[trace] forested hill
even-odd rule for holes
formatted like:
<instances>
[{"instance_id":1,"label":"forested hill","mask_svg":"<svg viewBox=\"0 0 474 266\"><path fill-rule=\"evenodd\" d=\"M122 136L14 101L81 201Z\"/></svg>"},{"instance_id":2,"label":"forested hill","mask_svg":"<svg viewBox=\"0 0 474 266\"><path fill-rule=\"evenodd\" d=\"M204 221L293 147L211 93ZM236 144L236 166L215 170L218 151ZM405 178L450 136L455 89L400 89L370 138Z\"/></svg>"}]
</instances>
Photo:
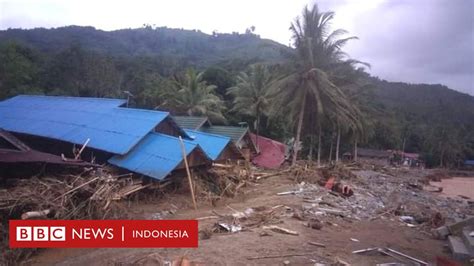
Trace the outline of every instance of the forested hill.
<instances>
[{"instance_id":1,"label":"forested hill","mask_svg":"<svg viewBox=\"0 0 474 266\"><path fill-rule=\"evenodd\" d=\"M228 34L216 33L209 35L199 31L149 27L111 31L97 30L91 27L70 26L53 29L34 29L30 30L12 29L0 31L0 100L20 94L38 94L125 98L124 91L131 92L134 96L131 104L138 107L152 108L165 105L169 101L170 89L176 89L176 81L187 82L183 77L198 77L191 72L184 76L186 69L194 68L205 73L201 77L208 84L216 85L215 93L224 103L222 114L230 125L245 121L252 126L255 118L233 112L233 99L227 92L228 88L236 85L237 75L256 62L274 64L289 61L290 48L270 40L262 39L250 30L243 34L234 33ZM397 82L389 82L364 74L372 89L359 91L355 90L352 96L367 116L366 139L360 146L384 149L404 149L409 152L420 152L431 165L439 164L443 159L451 164L459 164L462 160L474 158L474 97L450 89L442 85L412 84ZM286 119L286 112L280 112L271 123L262 123L260 134L284 141L293 135L293 124ZM322 139L331 144L332 126L326 125ZM342 136L342 147L344 151L350 150L351 135ZM323 154L330 150L330 144L323 148ZM171 112L182 113L179 109L168 108Z\"/></svg>"},{"instance_id":2,"label":"forested hill","mask_svg":"<svg viewBox=\"0 0 474 266\"><path fill-rule=\"evenodd\" d=\"M474 124L474 97L451 89L443 85L437 84L412 84L400 82L390 82L374 78L372 83L376 89L374 91L377 101L386 107L392 109L398 113L410 113L429 123L434 123L447 121L451 124L464 124L469 123Z\"/></svg>"},{"instance_id":3,"label":"forested hill","mask_svg":"<svg viewBox=\"0 0 474 266\"><path fill-rule=\"evenodd\" d=\"M224 61L235 59L242 61L279 61L283 58L281 53L290 48L271 40L263 39L249 31L244 34L235 33L229 34L217 34L209 35L199 31L193 30L173 29L164 27L158 28L147 27L135 29L124 29L112 31L103 31L91 27L69 26L50 29L38 28L29 30L15 29L0 31L0 42L11 40L46 53L53 53L64 50L74 45L79 46L89 51L117 57L172 57L183 61L187 64L199 67L204 67Z\"/></svg>"}]
</instances>

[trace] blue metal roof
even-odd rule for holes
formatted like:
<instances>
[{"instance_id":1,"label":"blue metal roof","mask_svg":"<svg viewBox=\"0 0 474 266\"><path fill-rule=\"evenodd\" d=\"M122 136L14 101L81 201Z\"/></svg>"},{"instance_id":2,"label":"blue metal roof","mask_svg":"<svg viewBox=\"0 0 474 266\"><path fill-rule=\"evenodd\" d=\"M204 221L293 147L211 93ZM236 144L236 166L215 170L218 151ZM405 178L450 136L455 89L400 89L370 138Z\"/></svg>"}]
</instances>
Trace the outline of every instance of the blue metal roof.
<instances>
[{"instance_id":1,"label":"blue metal roof","mask_svg":"<svg viewBox=\"0 0 474 266\"><path fill-rule=\"evenodd\" d=\"M29 95L19 95L3 101L3 103L7 102L12 105L16 104L33 109L40 107L44 108L46 107L63 110L74 110L79 106L83 109L90 109L92 112L100 110L105 110L109 109L113 107L118 107L124 105L127 101L124 99L100 98L82 97L56 96Z\"/></svg>"},{"instance_id":2,"label":"blue metal roof","mask_svg":"<svg viewBox=\"0 0 474 266\"><path fill-rule=\"evenodd\" d=\"M213 160L216 160L225 148L231 141L230 137L227 137L219 135L211 134L193 130L185 129L185 131L193 140L193 142L198 144L203 149L207 156Z\"/></svg>"},{"instance_id":3,"label":"blue metal roof","mask_svg":"<svg viewBox=\"0 0 474 266\"><path fill-rule=\"evenodd\" d=\"M474 160L465 160L464 164L466 165L473 166L474 166Z\"/></svg>"},{"instance_id":4,"label":"blue metal roof","mask_svg":"<svg viewBox=\"0 0 474 266\"><path fill-rule=\"evenodd\" d=\"M119 167L151 177L160 180L164 179L169 174L182 162L182 151L180 142L178 138L158 133L149 133L144 139L137 144L132 151L125 155L116 155L109 159L108 162ZM196 149L200 149L198 145L188 140L183 140L187 156Z\"/></svg>"},{"instance_id":5,"label":"blue metal roof","mask_svg":"<svg viewBox=\"0 0 474 266\"><path fill-rule=\"evenodd\" d=\"M33 96L25 96L21 95L0 102L0 125L4 130L61 140L81 145L90 137L89 147L117 154L124 154L128 152L143 138L168 116L167 112L152 111L118 107L126 102L125 100L113 99L70 97Z\"/></svg>"}]
</instances>

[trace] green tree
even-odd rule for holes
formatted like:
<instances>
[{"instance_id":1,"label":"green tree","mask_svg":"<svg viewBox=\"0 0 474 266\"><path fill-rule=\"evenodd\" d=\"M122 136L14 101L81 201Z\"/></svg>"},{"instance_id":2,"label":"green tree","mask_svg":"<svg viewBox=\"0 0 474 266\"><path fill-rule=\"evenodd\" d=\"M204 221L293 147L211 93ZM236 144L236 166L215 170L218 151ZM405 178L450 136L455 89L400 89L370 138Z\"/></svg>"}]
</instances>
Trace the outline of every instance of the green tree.
<instances>
[{"instance_id":1,"label":"green tree","mask_svg":"<svg viewBox=\"0 0 474 266\"><path fill-rule=\"evenodd\" d=\"M240 73L237 78L237 82L236 86L229 88L227 93L233 96L233 106L232 111L235 111L239 113L249 115L255 118L254 126L257 136L259 136L261 119L262 115L268 116L270 110L270 106L272 95L272 90L271 90L274 79L267 66L260 64L253 65L249 68L248 73L244 72Z\"/></svg>"},{"instance_id":2,"label":"green tree","mask_svg":"<svg viewBox=\"0 0 474 266\"><path fill-rule=\"evenodd\" d=\"M314 4L310 10L307 6L303 11L302 17L297 18L290 28L293 38L295 50L293 71L278 83L280 88L279 93L283 105L288 105L293 115L297 117L296 144L300 142L305 114L309 108L314 113L313 117L317 121L311 121L312 124L316 124L319 142L318 153L318 164L320 160L322 124L324 110L333 111L337 110L338 114L352 120L357 120L354 116L353 107L349 102L343 91L332 82L330 74L341 64L348 64L344 61L346 54L341 50L342 46L355 37L339 39L339 37L347 32L343 30L329 31L329 25L334 16L334 12L319 12L318 5ZM296 162L298 150L294 149L292 165Z\"/></svg>"},{"instance_id":3,"label":"green tree","mask_svg":"<svg viewBox=\"0 0 474 266\"><path fill-rule=\"evenodd\" d=\"M175 90L174 95L169 95L172 97L172 101L167 105L171 105L179 112L192 116L206 115L214 122L221 123L225 123L226 120L222 113L224 109L223 101L215 94L216 85L208 85L202 78L203 72L199 73L192 69L188 69L184 76L174 78L173 83Z\"/></svg>"},{"instance_id":4,"label":"green tree","mask_svg":"<svg viewBox=\"0 0 474 266\"><path fill-rule=\"evenodd\" d=\"M226 93L226 90L231 87L235 84L235 82L231 74L226 70L220 67L214 66L206 69L203 74L202 79L208 83L208 84L212 84L216 86L216 94L221 97L225 100L230 100L230 99Z\"/></svg>"},{"instance_id":5,"label":"green tree","mask_svg":"<svg viewBox=\"0 0 474 266\"><path fill-rule=\"evenodd\" d=\"M38 64L36 63L37 59L33 51L32 50L19 45L13 42L9 42L1 45L0 48L0 99L1 99L19 94L30 93L42 93L42 91L37 88L37 81L39 70Z\"/></svg>"},{"instance_id":6,"label":"green tree","mask_svg":"<svg viewBox=\"0 0 474 266\"><path fill-rule=\"evenodd\" d=\"M61 94L77 96L100 97L116 97L120 95L120 76L118 71L112 58L100 54L96 54L85 50L77 45L72 45L70 48L61 52L55 56L46 72L48 76L47 80L44 85L49 89L48 94Z\"/></svg>"}]
</instances>

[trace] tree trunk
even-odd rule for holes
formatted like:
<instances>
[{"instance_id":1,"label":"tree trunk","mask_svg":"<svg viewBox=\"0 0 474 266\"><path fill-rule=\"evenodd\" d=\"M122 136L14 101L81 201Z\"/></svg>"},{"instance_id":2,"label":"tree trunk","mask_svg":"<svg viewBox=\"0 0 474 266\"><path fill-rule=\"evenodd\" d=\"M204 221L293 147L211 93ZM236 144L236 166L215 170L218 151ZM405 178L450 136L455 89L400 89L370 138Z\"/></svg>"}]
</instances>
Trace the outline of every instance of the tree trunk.
<instances>
[{"instance_id":1,"label":"tree trunk","mask_svg":"<svg viewBox=\"0 0 474 266\"><path fill-rule=\"evenodd\" d=\"M318 141L318 146L317 163L319 168L321 165L321 159L320 161L321 155L321 141L322 133L321 126L319 123Z\"/></svg>"},{"instance_id":2,"label":"tree trunk","mask_svg":"<svg viewBox=\"0 0 474 266\"><path fill-rule=\"evenodd\" d=\"M443 168L444 168L444 149L441 150L440 159L440 167Z\"/></svg>"},{"instance_id":3,"label":"tree trunk","mask_svg":"<svg viewBox=\"0 0 474 266\"><path fill-rule=\"evenodd\" d=\"M333 144L334 137L334 133L331 134L330 148L328 160L330 163L332 160Z\"/></svg>"},{"instance_id":4,"label":"tree trunk","mask_svg":"<svg viewBox=\"0 0 474 266\"><path fill-rule=\"evenodd\" d=\"M314 138L314 137L311 133L310 138L310 149L308 155L308 160L311 161L312 161L313 155Z\"/></svg>"},{"instance_id":5,"label":"tree trunk","mask_svg":"<svg viewBox=\"0 0 474 266\"><path fill-rule=\"evenodd\" d=\"M405 136L402 141L402 151L404 155L405 149L405 140L406 142Z\"/></svg>"},{"instance_id":6,"label":"tree trunk","mask_svg":"<svg viewBox=\"0 0 474 266\"><path fill-rule=\"evenodd\" d=\"M290 165L294 166L296 163L298 153L298 149L297 145L299 144L300 140L302 127L304 115L306 100L306 93L304 93L303 97L303 101L301 105L301 108L299 114L297 130L296 137L293 149L293 153L292 164Z\"/></svg>"},{"instance_id":7,"label":"tree trunk","mask_svg":"<svg viewBox=\"0 0 474 266\"><path fill-rule=\"evenodd\" d=\"M357 153L357 137L354 142L354 156L353 160L356 161L357 161L357 156L358 158Z\"/></svg>"},{"instance_id":8,"label":"tree trunk","mask_svg":"<svg viewBox=\"0 0 474 266\"><path fill-rule=\"evenodd\" d=\"M341 131L339 125L337 127L337 133L336 150L336 160L335 158L336 164L339 160L339 156L340 144L340 139Z\"/></svg>"},{"instance_id":9,"label":"tree trunk","mask_svg":"<svg viewBox=\"0 0 474 266\"><path fill-rule=\"evenodd\" d=\"M258 154L260 152L259 149L258 140L259 142L259 131L260 117L260 113L257 107L256 114L256 126L255 124L256 130L256 143L255 143L257 150Z\"/></svg>"}]
</instances>

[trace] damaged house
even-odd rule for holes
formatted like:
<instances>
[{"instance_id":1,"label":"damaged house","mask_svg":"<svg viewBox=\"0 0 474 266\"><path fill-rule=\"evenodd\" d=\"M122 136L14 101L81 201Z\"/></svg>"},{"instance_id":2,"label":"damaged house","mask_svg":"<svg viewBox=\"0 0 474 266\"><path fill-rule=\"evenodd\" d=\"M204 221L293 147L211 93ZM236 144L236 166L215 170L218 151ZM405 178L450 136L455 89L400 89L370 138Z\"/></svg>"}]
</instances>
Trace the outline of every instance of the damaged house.
<instances>
[{"instance_id":1,"label":"damaged house","mask_svg":"<svg viewBox=\"0 0 474 266\"><path fill-rule=\"evenodd\" d=\"M243 154L249 153L254 155L258 153L257 147L251 138L250 132L248 127L227 126L220 126L212 125L207 117L183 116L173 116L174 120L178 123L179 126L185 129L189 129L202 132L211 134L224 136L229 137L236 146L241 150Z\"/></svg>"},{"instance_id":2,"label":"damaged house","mask_svg":"<svg viewBox=\"0 0 474 266\"><path fill-rule=\"evenodd\" d=\"M174 120L189 133L188 129L200 134L207 133L210 135L225 136L231 139L235 145L247 158L251 158L253 163L261 167L275 169L280 167L285 160L285 149L286 145L280 142L260 136L257 138L256 134L251 133L248 127L224 126L220 126L212 125L207 117L187 116L173 116Z\"/></svg>"},{"instance_id":3,"label":"damaged house","mask_svg":"<svg viewBox=\"0 0 474 266\"><path fill-rule=\"evenodd\" d=\"M45 151L59 155L64 154L74 158L73 145L86 146L81 157L102 162L106 161L116 166L160 180L170 175L174 171L182 168L182 151L178 137L183 137L190 168L210 165L211 160L197 143L193 142L188 134L178 126L167 112L136 109L122 107L127 101L115 99L71 97L36 96L21 95L0 102L0 128L13 133L20 139L41 151Z\"/></svg>"}]
</instances>

